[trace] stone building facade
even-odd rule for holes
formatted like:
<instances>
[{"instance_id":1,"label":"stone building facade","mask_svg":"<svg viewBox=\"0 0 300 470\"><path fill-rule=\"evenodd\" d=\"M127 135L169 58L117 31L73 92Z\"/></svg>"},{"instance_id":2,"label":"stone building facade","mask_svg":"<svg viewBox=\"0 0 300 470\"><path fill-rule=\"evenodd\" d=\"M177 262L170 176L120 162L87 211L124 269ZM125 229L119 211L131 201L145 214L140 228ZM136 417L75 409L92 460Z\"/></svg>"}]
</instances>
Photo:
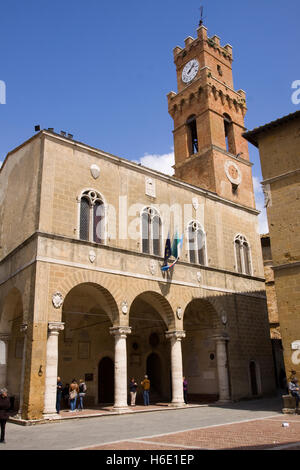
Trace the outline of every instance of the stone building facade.
<instances>
[{"instance_id":1,"label":"stone building facade","mask_svg":"<svg viewBox=\"0 0 300 470\"><path fill-rule=\"evenodd\" d=\"M279 319L284 355L284 359L287 377L291 376L291 371L295 370L299 378L300 372L300 241L299 231L300 217L300 169L299 165L300 127L300 110L294 113L255 129L245 134L246 139L254 145L259 148L267 210L271 244L275 286Z\"/></svg>"},{"instance_id":2,"label":"stone building facade","mask_svg":"<svg viewBox=\"0 0 300 470\"><path fill-rule=\"evenodd\" d=\"M285 381L286 377L283 355L283 350L278 311L274 277L273 265L270 238L269 234L265 234L261 236L262 253L264 265L265 279L267 303L272 349L273 354L276 384L278 388L284 389L287 386Z\"/></svg>"},{"instance_id":3,"label":"stone building facade","mask_svg":"<svg viewBox=\"0 0 300 470\"><path fill-rule=\"evenodd\" d=\"M146 371L151 379L151 399L165 399L173 406L183 405L182 375L188 378L190 396L195 400L212 398L221 402L272 393L274 389L274 374L265 295L264 272L247 145L241 136L246 109L244 92L234 92L232 82L232 48L221 48L218 37L208 38L206 27L200 27L196 39L188 38L184 49L174 49L180 92L168 94L169 113L174 117L175 176L171 177L109 154L49 129L40 131L7 155L0 173L0 329L1 351L0 380L16 398L20 416L26 419L50 418L55 416L56 382L58 374L66 384L75 377L87 380L89 404L113 403L116 410L126 409L129 377L142 378ZM184 238L179 260L171 270L163 272L165 242L169 233L172 241L176 233Z\"/></svg>"}]
</instances>

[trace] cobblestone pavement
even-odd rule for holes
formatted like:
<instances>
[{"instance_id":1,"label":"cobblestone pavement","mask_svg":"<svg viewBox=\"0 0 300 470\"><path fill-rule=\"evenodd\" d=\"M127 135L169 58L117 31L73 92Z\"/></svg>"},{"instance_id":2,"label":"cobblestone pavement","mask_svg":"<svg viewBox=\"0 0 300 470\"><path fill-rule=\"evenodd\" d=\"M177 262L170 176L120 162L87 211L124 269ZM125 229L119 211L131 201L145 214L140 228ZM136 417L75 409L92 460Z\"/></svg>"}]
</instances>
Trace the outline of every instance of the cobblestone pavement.
<instances>
[{"instance_id":1,"label":"cobblestone pavement","mask_svg":"<svg viewBox=\"0 0 300 470\"><path fill-rule=\"evenodd\" d=\"M196 450L300 450L300 416L288 415L282 415L282 416L229 424L218 426L212 426L175 433L132 439L84 448L84 450L186 450L184 451Z\"/></svg>"},{"instance_id":2,"label":"cobblestone pavement","mask_svg":"<svg viewBox=\"0 0 300 470\"><path fill-rule=\"evenodd\" d=\"M280 397L274 397L225 404L190 405L179 409L163 404L150 405L149 407L137 406L123 414L119 414L110 407L71 412L64 410L57 420L16 424L12 422L7 422L6 444L0 450L72 450L135 451L189 451L209 449L277 449L300 450L300 415L282 415L282 401Z\"/></svg>"}]
</instances>

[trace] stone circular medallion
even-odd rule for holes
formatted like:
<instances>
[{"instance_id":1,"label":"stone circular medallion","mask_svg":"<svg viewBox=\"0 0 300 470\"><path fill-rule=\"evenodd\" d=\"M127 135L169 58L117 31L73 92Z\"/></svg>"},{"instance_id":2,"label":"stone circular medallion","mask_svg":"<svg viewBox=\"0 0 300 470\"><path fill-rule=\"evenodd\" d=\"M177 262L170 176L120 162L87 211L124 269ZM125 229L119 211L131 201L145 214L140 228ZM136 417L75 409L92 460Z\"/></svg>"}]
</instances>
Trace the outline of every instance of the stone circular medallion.
<instances>
[{"instance_id":1,"label":"stone circular medallion","mask_svg":"<svg viewBox=\"0 0 300 470\"><path fill-rule=\"evenodd\" d=\"M227 162L226 160L224 167L226 175L230 182L235 185L239 185L240 184L242 180L242 176L238 166L236 163L228 160Z\"/></svg>"}]
</instances>

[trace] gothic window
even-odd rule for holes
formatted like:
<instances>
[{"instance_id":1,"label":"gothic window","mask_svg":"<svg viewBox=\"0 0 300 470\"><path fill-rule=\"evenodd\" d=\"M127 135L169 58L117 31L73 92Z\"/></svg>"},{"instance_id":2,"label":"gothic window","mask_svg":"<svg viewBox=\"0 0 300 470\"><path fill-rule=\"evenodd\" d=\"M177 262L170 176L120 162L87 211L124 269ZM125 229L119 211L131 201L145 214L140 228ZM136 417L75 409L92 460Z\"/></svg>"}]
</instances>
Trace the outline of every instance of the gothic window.
<instances>
[{"instance_id":1,"label":"gothic window","mask_svg":"<svg viewBox=\"0 0 300 470\"><path fill-rule=\"evenodd\" d=\"M235 155L236 153L234 137L233 126L232 120L228 114L224 114L223 116L224 120L224 130L225 134L226 148L227 152Z\"/></svg>"},{"instance_id":2,"label":"gothic window","mask_svg":"<svg viewBox=\"0 0 300 470\"><path fill-rule=\"evenodd\" d=\"M206 265L206 237L204 232L200 226L197 222L191 222L188 227L188 240L189 258L191 263L195 264Z\"/></svg>"},{"instance_id":3,"label":"gothic window","mask_svg":"<svg viewBox=\"0 0 300 470\"><path fill-rule=\"evenodd\" d=\"M80 224L79 237L80 239L97 243L104 243L105 237L105 215L104 204L100 195L100 194L95 191L91 190L83 191L80 201Z\"/></svg>"},{"instance_id":4,"label":"gothic window","mask_svg":"<svg viewBox=\"0 0 300 470\"><path fill-rule=\"evenodd\" d=\"M250 248L248 243L245 237L241 235L239 235L235 238L234 247L235 245L236 266L236 270L240 273L250 275L252 274L251 263L251 259Z\"/></svg>"},{"instance_id":5,"label":"gothic window","mask_svg":"<svg viewBox=\"0 0 300 470\"><path fill-rule=\"evenodd\" d=\"M193 115L188 118L187 122L188 134L188 145L189 155L193 155L199 152L197 129L196 116Z\"/></svg>"},{"instance_id":6,"label":"gothic window","mask_svg":"<svg viewBox=\"0 0 300 470\"><path fill-rule=\"evenodd\" d=\"M148 207L144 209L141 215L141 221L142 243L142 252L159 256L161 256L161 246L162 230L162 226L161 219L156 209Z\"/></svg>"}]
</instances>

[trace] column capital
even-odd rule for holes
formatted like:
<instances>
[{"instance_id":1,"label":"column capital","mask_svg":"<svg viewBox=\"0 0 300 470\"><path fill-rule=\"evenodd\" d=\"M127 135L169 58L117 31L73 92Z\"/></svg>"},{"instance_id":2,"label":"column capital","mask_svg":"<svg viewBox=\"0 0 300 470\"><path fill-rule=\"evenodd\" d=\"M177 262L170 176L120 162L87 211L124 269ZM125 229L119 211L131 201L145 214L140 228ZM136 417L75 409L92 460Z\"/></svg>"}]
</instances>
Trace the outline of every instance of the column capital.
<instances>
[{"instance_id":1,"label":"column capital","mask_svg":"<svg viewBox=\"0 0 300 470\"><path fill-rule=\"evenodd\" d=\"M0 341L7 342L10 340L11 334L9 333L0 333Z\"/></svg>"},{"instance_id":2,"label":"column capital","mask_svg":"<svg viewBox=\"0 0 300 470\"><path fill-rule=\"evenodd\" d=\"M48 325L48 333L49 331L50 335L52 334L57 334L61 331L65 329L64 328L65 323L61 322L49 322Z\"/></svg>"},{"instance_id":3,"label":"column capital","mask_svg":"<svg viewBox=\"0 0 300 470\"><path fill-rule=\"evenodd\" d=\"M116 337L116 336L118 337L119 336L125 338L127 337L127 335L131 334L132 328L127 326L117 326L109 328L110 334Z\"/></svg>"},{"instance_id":4,"label":"column capital","mask_svg":"<svg viewBox=\"0 0 300 470\"><path fill-rule=\"evenodd\" d=\"M217 342L224 342L229 341L229 335L227 333L223 332L223 333L216 334L211 337L211 339L216 341Z\"/></svg>"},{"instance_id":5,"label":"column capital","mask_svg":"<svg viewBox=\"0 0 300 470\"><path fill-rule=\"evenodd\" d=\"M180 340L180 341L186 337L186 334L184 330L170 330L165 333L165 335L167 339L171 339Z\"/></svg>"}]
</instances>

